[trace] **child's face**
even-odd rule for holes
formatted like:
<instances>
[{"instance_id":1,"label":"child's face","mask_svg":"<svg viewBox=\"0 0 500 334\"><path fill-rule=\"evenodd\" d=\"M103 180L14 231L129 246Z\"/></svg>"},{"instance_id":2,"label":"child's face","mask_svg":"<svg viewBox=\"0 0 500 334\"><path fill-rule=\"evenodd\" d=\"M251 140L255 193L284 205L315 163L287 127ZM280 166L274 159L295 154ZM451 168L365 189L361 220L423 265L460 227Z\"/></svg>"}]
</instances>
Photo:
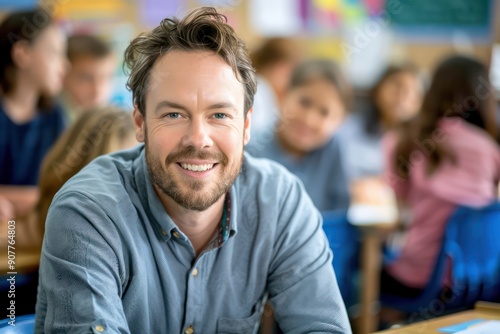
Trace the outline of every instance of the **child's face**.
<instances>
[{"instance_id":1,"label":"child's face","mask_svg":"<svg viewBox=\"0 0 500 334\"><path fill-rule=\"evenodd\" d=\"M407 72L399 72L388 77L379 88L376 97L376 103L382 115L382 118L389 124L394 125L403 121L409 120L417 114L421 106L423 90L421 85L417 78L413 73Z\"/></svg>"},{"instance_id":2,"label":"child's face","mask_svg":"<svg viewBox=\"0 0 500 334\"><path fill-rule=\"evenodd\" d=\"M66 44L65 37L57 26L52 25L43 30L34 42L28 49L24 70L29 76L32 83L36 85L40 94L45 94L51 96L55 96L61 91L68 64L66 56Z\"/></svg>"},{"instance_id":3,"label":"child's face","mask_svg":"<svg viewBox=\"0 0 500 334\"><path fill-rule=\"evenodd\" d=\"M285 97L282 113L282 118L279 131L281 139L285 142L286 146L298 153L306 153L319 148L328 142L344 119L346 112L344 104L335 86L323 79L315 79L301 86L291 89Z\"/></svg>"},{"instance_id":4,"label":"child's face","mask_svg":"<svg viewBox=\"0 0 500 334\"><path fill-rule=\"evenodd\" d=\"M111 55L103 58L97 58L89 56L82 56L75 59L72 64L71 69L65 81L65 88L73 100L79 108L86 109L101 107L108 103L112 92L112 83L113 75L116 65L114 57Z\"/></svg>"}]
</instances>

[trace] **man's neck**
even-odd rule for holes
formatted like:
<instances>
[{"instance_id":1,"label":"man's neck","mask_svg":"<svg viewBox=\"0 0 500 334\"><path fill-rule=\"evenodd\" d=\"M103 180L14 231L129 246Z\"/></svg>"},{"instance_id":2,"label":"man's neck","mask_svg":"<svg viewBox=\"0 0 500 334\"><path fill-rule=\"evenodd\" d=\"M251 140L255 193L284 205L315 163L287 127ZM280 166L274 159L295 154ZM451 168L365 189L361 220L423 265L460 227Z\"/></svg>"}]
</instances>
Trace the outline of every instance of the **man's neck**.
<instances>
[{"instance_id":1,"label":"man's neck","mask_svg":"<svg viewBox=\"0 0 500 334\"><path fill-rule=\"evenodd\" d=\"M162 203L170 217L184 234L189 238L195 250L197 256L204 250L214 236L220 223L223 213L224 208L225 196L222 197L205 211L199 211L189 210L180 206L171 198L165 195L160 191L156 191L159 196Z\"/></svg>"}]
</instances>

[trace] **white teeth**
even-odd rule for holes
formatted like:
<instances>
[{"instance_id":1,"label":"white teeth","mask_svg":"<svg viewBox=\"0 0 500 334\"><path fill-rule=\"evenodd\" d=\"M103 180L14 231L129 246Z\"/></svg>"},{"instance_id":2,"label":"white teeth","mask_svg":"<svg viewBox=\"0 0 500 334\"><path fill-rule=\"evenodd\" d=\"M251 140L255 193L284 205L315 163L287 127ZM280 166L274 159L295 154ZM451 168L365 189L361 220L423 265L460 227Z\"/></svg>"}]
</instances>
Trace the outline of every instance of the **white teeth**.
<instances>
[{"instance_id":1,"label":"white teeth","mask_svg":"<svg viewBox=\"0 0 500 334\"><path fill-rule=\"evenodd\" d=\"M186 164L182 163L184 164L181 164L182 168L186 169L187 170L201 172L206 171L213 168L213 164L196 165Z\"/></svg>"}]
</instances>

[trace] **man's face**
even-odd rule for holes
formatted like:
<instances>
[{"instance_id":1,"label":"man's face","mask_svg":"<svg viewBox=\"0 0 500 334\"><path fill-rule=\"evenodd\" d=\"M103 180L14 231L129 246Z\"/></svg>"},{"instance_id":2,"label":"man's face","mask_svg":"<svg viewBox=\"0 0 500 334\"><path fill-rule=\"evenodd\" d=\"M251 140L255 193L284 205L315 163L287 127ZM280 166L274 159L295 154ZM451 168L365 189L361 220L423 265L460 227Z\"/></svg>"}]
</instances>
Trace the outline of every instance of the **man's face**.
<instances>
[{"instance_id":1,"label":"man's face","mask_svg":"<svg viewBox=\"0 0 500 334\"><path fill-rule=\"evenodd\" d=\"M209 52L193 52L171 51L159 59L152 68L148 89L145 100L146 109L144 118L136 108L133 115L137 126L136 136L139 141L145 141L148 170L150 178L160 198L168 196L181 206L190 210L204 211L228 191L240 172L243 156L243 148L249 139L250 113L244 118L244 87L235 75L231 67L220 57Z\"/></svg>"},{"instance_id":2,"label":"man's face","mask_svg":"<svg viewBox=\"0 0 500 334\"><path fill-rule=\"evenodd\" d=\"M105 105L108 101L112 92L113 76L116 66L116 62L114 56L110 55L103 58L98 58L90 56L82 56L75 59L72 64L71 70L66 78L65 87L71 97L78 106L83 109L88 109Z\"/></svg>"}]
</instances>

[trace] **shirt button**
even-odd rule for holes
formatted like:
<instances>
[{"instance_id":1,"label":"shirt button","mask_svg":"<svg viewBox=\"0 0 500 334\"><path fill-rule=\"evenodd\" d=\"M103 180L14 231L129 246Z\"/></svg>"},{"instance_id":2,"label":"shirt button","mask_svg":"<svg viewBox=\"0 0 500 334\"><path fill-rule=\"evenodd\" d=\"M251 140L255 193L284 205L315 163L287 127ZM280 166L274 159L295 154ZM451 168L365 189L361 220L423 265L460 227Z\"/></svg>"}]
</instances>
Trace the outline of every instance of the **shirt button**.
<instances>
[{"instance_id":1,"label":"shirt button","mask_svg":"<svg viewBox=\"0 0 500 334\"><path fill-rule=\"evenodd\" d=\"M195 278L198 274L198 269L196 268L192 271L192 274Z\"/></svg>"},{"instance_id":2,"label":"shirt button","mask_svg":"<svg viewBox=\"0 0 500 334\"><path fill-rule=\"evenodd\" d=\"M101 333L104 332L104 327L99 325L98 325L95 327L96 331L97 331Z\"/></svg>"},{"instance_id":3,"label":"shirt button","mask_svg":"<svg viewBox=\"0 0 500 334\"><path fill-rule=\"evenodd\" d=\"M190 326L185 330L185 334L190 334L194 333L194 330L192 326Z\"/></svg>"},{"instance_id":4,"label":"shirt button","mask_svg":"<svg viewBox=\"0 0 500 334\"><path fill-rule=\"evenodd\" d=\"M167 232L164 230L163 230L160 232L164 235L167 235Z\"/></svg>"},{"instance_id":5,"label":"shirt button","mask_svg":"<svg viewBox=\"0 0 500 334\"><path fill-rule=\"evenodd\" d=\"M175 238L180 238L180 234L176 231L175 232L174 230L173 235Z\"/></svg>"}]
</instances>

